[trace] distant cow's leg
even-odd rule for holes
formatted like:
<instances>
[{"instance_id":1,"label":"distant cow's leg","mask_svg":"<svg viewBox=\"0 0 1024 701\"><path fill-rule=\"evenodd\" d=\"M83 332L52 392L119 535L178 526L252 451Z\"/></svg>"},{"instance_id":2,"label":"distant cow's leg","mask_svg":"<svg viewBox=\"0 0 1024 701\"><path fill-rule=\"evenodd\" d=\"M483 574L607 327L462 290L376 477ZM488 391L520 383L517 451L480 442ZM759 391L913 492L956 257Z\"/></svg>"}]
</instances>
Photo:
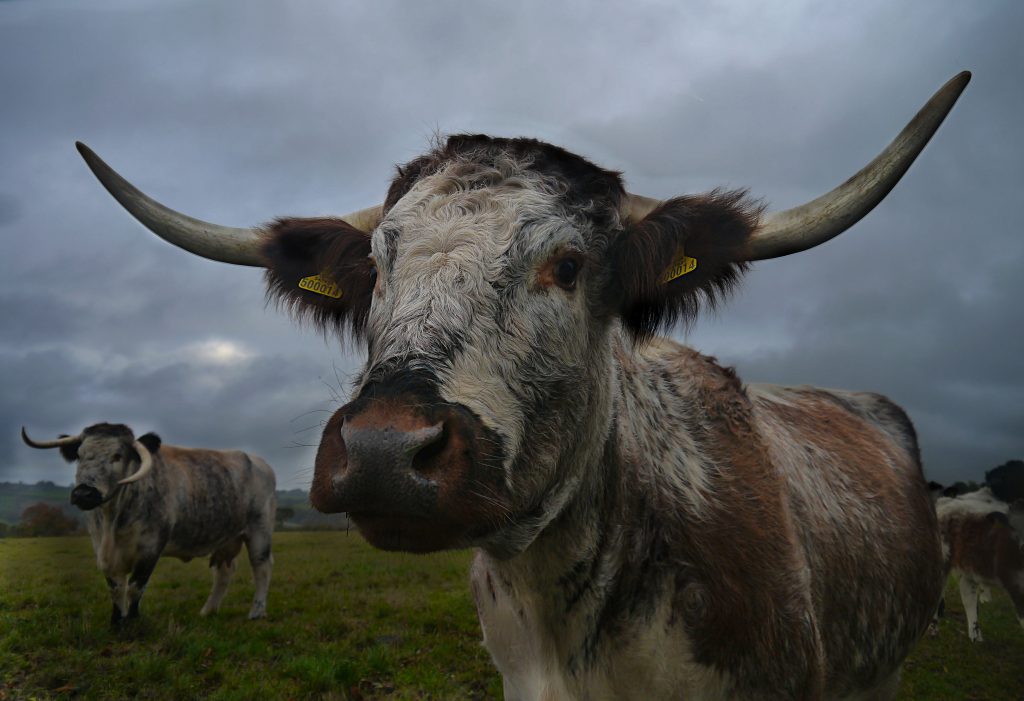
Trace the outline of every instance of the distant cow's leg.
<instances>
[{"instance_id":1,"label":"distant cow's leg","mask_svg":"<svg viewBox=\"0 0 1024 701\"><path fill-rule=\"evenodd\" d=\"M934 637L938 635L940 630L939 625L939 619L944 616L945 606L944 597L940 598L940 599L931 623L928 625L927 633L929 636Z\"/></svg>"},{"instance_id":2,"label":"distant cow's leg","mask_svg":"<svg viewBox=\"0 0 1024 701\"><path fill-rule=\"evenodd\" d=\"M978 601L979 587L978 583L966 575L961 575L959 584L961 597L965 612L967 623L969 636L972 641L979 642L983 641L978 620Z\"/></svg>"},{"instance_id":3,"label":"distant cow's leg","mask_svg":"<svg viewBox=\"0 0 1024 701\"><path fill-rule=\"evenodd\" d=\"M106 580L112 601L111 626L118 626L127 615L128 609L126 597L128 588L127 583L127 576L119 576L115 578L107 576Z\"/></svg>"},{"instance_id":4,"label":"distant cow's leg","mask_svg":"<svg viewBox=\"0 0 1024 701\"><path fill-rule=\"evenodd\" d=\"M273 562L271 551L271 531L270 526L251 532L247 540L246 545L253 574L255 589L254 597L248 618L253 619L266 617L266 604Z\"/></svg>"},{"instance_id":5,"label":"distant cow's leg","mask_svg":"<svg viewBox=\"0 0 1024 701\"><path fill-rule=\"evenodd\" d=\"M208 599L200 611L200 615L204 616L215 613L219 608L222 600L226 592L235 568L235 558L241 548L241 540L237 540L226 547L212 554L210 560L210 566L213 571L214 579L214 584Z\"/></svg>"},{"instance_id":6,"label":"distant cow's leg","mask_svg":"<svg viewBox=\"0 0 1024 701\"><path fill-rule=\"evenodd\" d=\"M149 579L158 561L158 556L150 556L139 560L135 565L128 580L127 593L128 610L125 618L132 619L139 617L139 605Z\"/></svg>"}]
</instances>

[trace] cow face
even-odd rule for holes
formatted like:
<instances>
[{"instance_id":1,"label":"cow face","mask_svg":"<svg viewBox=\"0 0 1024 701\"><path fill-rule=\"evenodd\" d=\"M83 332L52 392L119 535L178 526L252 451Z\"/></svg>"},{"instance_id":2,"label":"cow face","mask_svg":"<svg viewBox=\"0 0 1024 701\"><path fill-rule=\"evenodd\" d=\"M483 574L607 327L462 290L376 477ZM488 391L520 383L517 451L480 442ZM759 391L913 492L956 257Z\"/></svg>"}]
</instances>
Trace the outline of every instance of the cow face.
<instances>
[{"instance_id":1,"label":"cow face","mask_svg":"<svg viewBox=\"0 0 1024 701\"><path fill-rule=\"evenodd\" d=\"M138 465L140 458L132 445L133 437L129 430L124 433L110 432L83 433L83 439L75 451L76 467L75 484L70 497L71 503L81 509L87 511L95 508L104 502L118 487L118 482L127 476L130 464ZM67 457L68 450L62 448L62 452Z\"/></svg>"},{"instance_id":2,"label":"cow face","mask_svg":"<svg viewBox=\"0 0 1024 701\"><path fill-rule=\"evenodd\" d=\"M672 199L637 222L623 211L624 191L619 177L561 149L534 141L463 136L400 169L385 202L383 220L369 233L337 220L280 220L268 229L265 247L270 292L319 323L337 325L366 343L367 363L356 380L353 400L335 413L324 429L310 499L323 512L347 511L372 544L385 548L421 551L478 544L508 555L523 549L573 496L583 466L598 459L607 436L615 381L611 369L614 341L622 327L636 341L681 317L692 317L700 300L712 300L738 277L742 249L760 213L737 192ZM665 274L682 252L697 260L697 269L669 281ZM328 286L310 290L310 278Z\"/></svg>"},{"instance_id":3,"label":"cow face","mask_svg":"<svg viewBox=\"0 0 1024 701\"><path fill-rule=\"evenodd\" d=\"M136 440L130 428L121 424L100 423L89 427L77 436L62 436L56 440L42 442L31 440L22 428L22 438L27 445L37 448L58 448L67 462L77 462L75 485L70 496L70 502L82 510L88 511L96 508L112 498L123 485L140 480L149 473L153 465L153 455L160 447L160 438L151 432Z\"/></svg>"}]
</instances>

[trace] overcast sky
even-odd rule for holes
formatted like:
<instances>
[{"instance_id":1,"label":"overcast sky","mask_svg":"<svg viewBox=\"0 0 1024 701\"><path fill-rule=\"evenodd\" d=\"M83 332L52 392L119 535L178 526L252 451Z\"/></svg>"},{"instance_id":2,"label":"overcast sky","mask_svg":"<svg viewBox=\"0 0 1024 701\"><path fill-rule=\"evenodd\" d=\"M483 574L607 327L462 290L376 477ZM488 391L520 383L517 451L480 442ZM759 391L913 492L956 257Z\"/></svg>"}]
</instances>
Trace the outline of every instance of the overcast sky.
<instances>
[{"instance_id":1,"label":"overcast sky","mask_svg":"<svg viewBox=\"0 0 1024 701\"><path fill-rule=\"evenodd\" d=\"M918 429L927 472L932 479L974 478L1010 458L1024 458L1024 235L1020 221L1024 143L1024 2L862 0L847 3L633 2L363 2L270 0L5 0L0 12L0 480L71 482L73 473L56 454L28 449L17 436L22 423L38 438L76 432L97 421L126 422L139 434L154 429L170 444L252 449L274 464L281 488L307 487L321 423L348 393L348 378L362 359L265 305L260 271L208 262L175 249L142 229L99 187L72 146L80 138L150 195L182 211L224 224L251 225L282 215L340 214L381 201L394 166L424 151L433 132L477 131L550 140L625 173L630 191L663 197L722 186L746 186L777 209L799 204L835 186L871 159L946 79L967 68L975 77L936 137L886 201L842 237L803 255L757 264L731 302L686 333L686 342L736 368L746 381L808 384L883 392L907 408Z\"/></svg>"}]
</instances>

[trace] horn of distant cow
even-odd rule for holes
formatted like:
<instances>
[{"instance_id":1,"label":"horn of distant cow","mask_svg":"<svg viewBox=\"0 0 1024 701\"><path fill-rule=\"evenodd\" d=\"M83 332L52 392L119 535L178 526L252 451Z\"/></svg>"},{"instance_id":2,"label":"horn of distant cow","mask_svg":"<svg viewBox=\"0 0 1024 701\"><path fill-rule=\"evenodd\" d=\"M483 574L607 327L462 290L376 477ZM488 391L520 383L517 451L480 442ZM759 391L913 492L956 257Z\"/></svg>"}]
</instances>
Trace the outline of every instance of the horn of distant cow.
<instances>
[{"instance_id":1,"label":"horn of distant cow","mask_svg":"<svg viewBox=\"0 0 1024 701\"><path fill-rule=\"evenodd\" d=\"M874 160L845 182L826 194L799 206L767 215L764 222L751 238L746 259L751 261L769 259L804 251L827 241L854 225L884 199L909 168L937 130L970 80L971 72L963 71L941 87L899 134ZM658 200L629 194L626 206L629 217L636 220L645 216L659 204Z\"/></svg>"},{"instance_id":2,"label":"horn of distant cow","mask_svg":"<svg viewBox=\"0 0 1024 701\"><path fill-rule=\"evenodd\" d=\"M151 454L144 444L137 440L133 444L134 448L138 451L141 461L140 468L132 475L119 481L118 485L126 485L137 481L143 478L152 470L153 464L153 458Z\"/></svg>"},{"instance_id":3,"label":"horn of distant cow","mask_svg":"<svg viewBox=\"0 0 1024 701\"><path fill-rule=\"evenodd\" d=\"M21 436L24 443L29 446L34 448L41 449L55 448L75 443L81 440L81 436L67 436L51 441L35 441L29 437L24 427L21 428Z\"/></svg>"}]
</instances>

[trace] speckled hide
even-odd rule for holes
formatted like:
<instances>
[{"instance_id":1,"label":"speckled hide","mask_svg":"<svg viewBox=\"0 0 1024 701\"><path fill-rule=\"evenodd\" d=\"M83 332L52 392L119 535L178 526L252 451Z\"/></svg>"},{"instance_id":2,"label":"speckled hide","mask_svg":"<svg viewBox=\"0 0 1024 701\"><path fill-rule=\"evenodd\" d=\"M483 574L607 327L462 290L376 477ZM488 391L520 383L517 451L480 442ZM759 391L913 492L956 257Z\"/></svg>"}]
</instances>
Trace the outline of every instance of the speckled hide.
<instances>
[{"instance_id":1,"label":"speckled hide","mask_svg":"<svg viewBox=\"0 0 1024 701\"><path fill-rule=\"evenodd\" d=\"M940 596L942 577L935 517L921 473L913 431L903 412L880 396L814 389L742 385L732 373L686 347L658 340L639 354L621 344L612 362L610 429L601 459L589 469L574 498L524 552L512 558L495 557L483 548L476 557L471 578L486 643L505 679L506 699L669 699L878 699L894 695L899 665L925 629Z\"/></svg>"}]
</instances>

